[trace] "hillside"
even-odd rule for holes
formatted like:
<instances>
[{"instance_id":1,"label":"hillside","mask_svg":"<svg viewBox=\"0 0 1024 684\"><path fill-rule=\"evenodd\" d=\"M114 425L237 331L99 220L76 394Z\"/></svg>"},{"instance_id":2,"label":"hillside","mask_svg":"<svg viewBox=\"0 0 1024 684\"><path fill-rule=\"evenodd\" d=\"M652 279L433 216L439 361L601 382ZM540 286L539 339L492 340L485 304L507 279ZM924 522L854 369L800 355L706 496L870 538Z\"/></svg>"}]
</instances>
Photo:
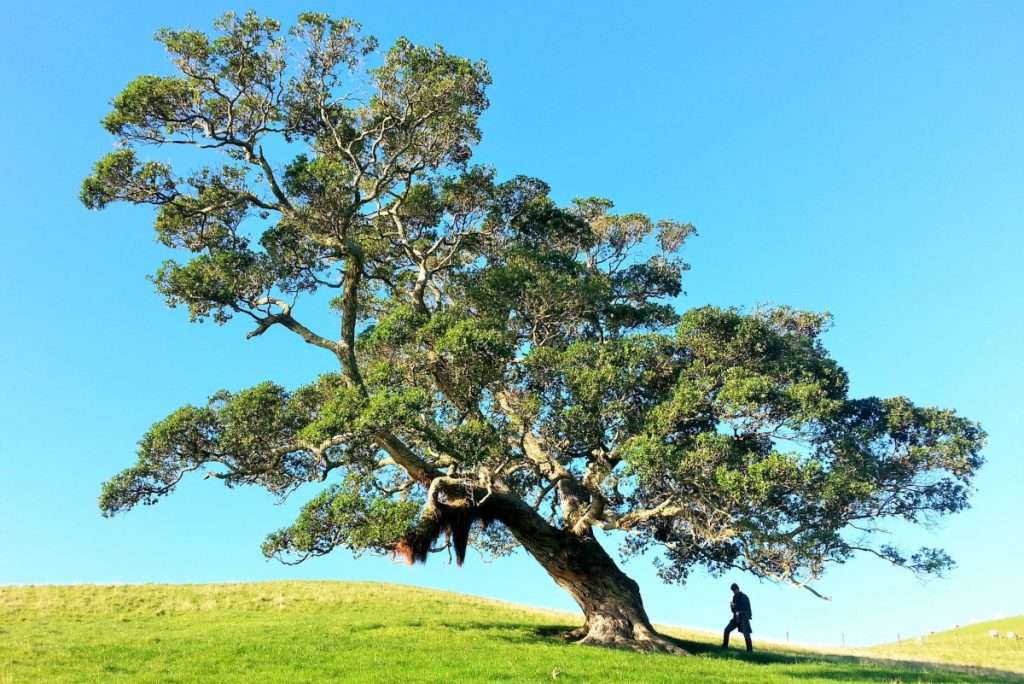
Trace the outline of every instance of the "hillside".
<instances>
[{"instance_id":1,"label":"hillside","mask_svg":"<svg viewBox=\"0 0 1024 684\"><path fill-rule=\"evenodd\" d=\"M1024 636L1024 615L1006 619L977 623L946 631L922 635L919 642L916 637L897 643L886 644L863 650L867 654L892 658L981 666L1024 673L1024 638L1012 642L1004 637L1008 631ZM1000 638L994 639L988 634L992 629L1000 632Z\"/></svg>"},{"instance_id":2,"label":"hillside","mask_svg":"<svg viewBox=\"0 0 1024 684\"><path fill-rule=\"evenodd\" d=\"M256 584L16 587L0 588L0 684L31 682L215 682L219 684L267 682L550 682L555 672L557 682L832 682L837 680L875 682L975 682L1016 681L1010 674L957 672L947 669L918 669L911 665L781 650L759 652L748 659L735 650L724 653L711 646L713 636L690 633L675 633L696 656L688 658L641 654L562 644L552 636L573 622L570 616L454 594L393 585L332 582L281 582Z\"/></svg>"}]
</instances>

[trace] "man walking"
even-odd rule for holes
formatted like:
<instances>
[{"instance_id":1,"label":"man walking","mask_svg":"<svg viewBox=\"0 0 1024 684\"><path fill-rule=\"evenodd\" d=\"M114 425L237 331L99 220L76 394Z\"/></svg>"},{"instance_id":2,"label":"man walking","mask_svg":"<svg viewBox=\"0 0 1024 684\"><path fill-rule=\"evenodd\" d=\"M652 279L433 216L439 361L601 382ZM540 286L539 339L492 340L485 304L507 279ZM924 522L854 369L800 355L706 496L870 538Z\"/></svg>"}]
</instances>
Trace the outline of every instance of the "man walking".
<instances>
[{"instance_id":1,"label":"man walking","mask_svg":"<svg viewBox=\"0 0 1024 684\"><path fill-rule=\"evenodd\" d=\"M750 621L752 617L750 600L739 588L734 582L730 587L733 593L733 597L730 606L733 617L725 628L723 635L723 648L728 648L731 630L737 629L743 634L747 652L752 652L751 629Z\"/></svg>"}]
</instances>

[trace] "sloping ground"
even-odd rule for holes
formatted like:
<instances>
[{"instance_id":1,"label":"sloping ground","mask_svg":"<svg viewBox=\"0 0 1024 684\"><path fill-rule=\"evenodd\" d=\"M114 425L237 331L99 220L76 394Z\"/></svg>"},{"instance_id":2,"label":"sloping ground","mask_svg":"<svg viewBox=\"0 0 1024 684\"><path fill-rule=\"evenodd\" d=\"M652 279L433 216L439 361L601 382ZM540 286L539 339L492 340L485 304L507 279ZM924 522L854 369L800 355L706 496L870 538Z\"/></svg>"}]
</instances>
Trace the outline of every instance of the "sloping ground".
<instances>
[{"instance_id":1,"label":"sloping ground","mask_svg":"<svg viewBox=\"0 0 1024 684\"><path fill-rule=\"evenodd\" d=\"M393 585L331 582L279 582L258 584L24 587L0 588L0 684L31 682L215 682L219 684L269 682L594 682L864 682L976 682L1019 681L1007 673L968 673L890 663L865 663L855 658L769 650L748 657L714 648L708 635L678 634L695 657L652 655L562 644L553 635L574 622L564 615L454 594Z\"/></svg>"},{"instance_id":2,"label":"sloping ground","mask_svg":"<svg viewBox=\"0 0 1024 684\"><path fill-rule=\"evenodd\" d=\"M950 630L924 635L899 642L882 645L862 650L865 654L901 659L980 666L1012 671L1024 674L1024 615L1011 618L973 624ZM1007 632L1013 632L1020 637L1016 640L1006 639ZM988 633L993 630L1000 632L999 638L992 638Z\"/></svg>"}]
</instances>

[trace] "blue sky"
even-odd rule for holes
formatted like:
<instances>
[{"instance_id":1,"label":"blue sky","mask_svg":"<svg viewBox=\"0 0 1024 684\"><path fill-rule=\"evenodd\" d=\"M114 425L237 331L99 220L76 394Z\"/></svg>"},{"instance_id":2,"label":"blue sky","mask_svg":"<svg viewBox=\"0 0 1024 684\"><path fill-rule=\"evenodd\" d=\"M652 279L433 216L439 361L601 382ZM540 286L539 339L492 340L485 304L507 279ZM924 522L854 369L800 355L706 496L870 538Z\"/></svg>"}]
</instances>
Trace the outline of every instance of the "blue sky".
<instances>
[{"instance_id":1,"label":"blue sky","mask_svg":"<svg viewBox=\"0 0 1024 684\"><path fill-rule=\"evenodd\" d=\"M495 78L477 157L507 176L522 173L545 178L562 201L580 195L607 195L621 209L694 222L700 232L687 253L692 266L679 306L784 303L835 314L827 345L849 372L857 396L905 394L920 403L951 407L983 423L991 438L971 511L927 529L899 530L898 542L945 546L961 564L948 579L926 583L868 558L831 571L819 586L832 600L738 576L714 579L697 574L686 587L662 586L647 562L628 563L655 621L719 629L727 619L728 582L738 580L754 600L756 635L827 644L876 642L996 616L1024 613L1020 431L1024 295L1024 40L1024 6L1019 3L612 3L310 3L300 7L356 17L387 46L398 34L488 62ZM189 481L170 499L110 521L100 518L96 504L99 483L132 461L135 441L154 420L221 387L238 389L269 378L293 386L328 368L322 354L275 331L246 343L244 326L188 325L184 311L165 309L144 278L166 254L153 240L148 210L126 207L90 214L77 202L78 183L113 142L98 125L111 99L134 75L167 71L167 61L150 36L160 26L208 28L214 15L239 6L217 3L60 3L8 5L6 38L0 45L0 201L0 288L4 323L0 347L0 584L92 582L200 582L286 578L375 579L431 586L564 609L574 605L527 556L485 564L472 557L461 570L435 558L424 568L340 553L293 568L265 561L257 549L265 533L290 521L301 498L278 507L257 491L227 491L209 481ZM253 8L289 23L300 8L292 3L255 2Z\"/></svg>"}]
</instances>

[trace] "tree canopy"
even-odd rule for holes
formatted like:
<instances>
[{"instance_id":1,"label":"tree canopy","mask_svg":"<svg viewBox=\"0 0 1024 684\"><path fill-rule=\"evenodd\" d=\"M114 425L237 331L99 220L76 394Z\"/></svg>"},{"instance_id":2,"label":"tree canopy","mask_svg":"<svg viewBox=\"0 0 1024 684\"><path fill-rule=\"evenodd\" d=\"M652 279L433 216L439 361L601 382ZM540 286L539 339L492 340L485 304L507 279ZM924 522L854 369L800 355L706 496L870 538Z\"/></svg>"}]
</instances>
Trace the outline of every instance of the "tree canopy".
<instances>
[{"instance_id":1,"label":"tree canopy","mask_svg":"<svg viewBox=\"0 0 1024 684\"><path fill-rule=\"evenodd\" d=\"M940 573L953 561L939 549L902 552L878 533L891 520L918 522L965 509L985 436L980 427L950 410L917 406L906 398L850 398L847 375L821 344L830 316L786 307L676 309L686 265L680 254L695 230L689 223L615 211L611 200L587 196L560 207L543 181L522 175L503 179L491 168L470 163L490 80L486 65L399 38L383 55L355 21L307 12L286 32L273 20L229 13L216 22L217 34L162 29L156 36L174 61L173 76L140 76L115 97L103 125L119 142L82 184L82 202L96 210L116 201L155 206L155 235L175 253L151 278L169 305L187 308L191 321L246 319L249 339L281 327L330 355L334 368L302 387L288 389L269 381L241 391L217 391L203 406L187 406L156 423L140 442L137 463L105 483L99 505L106 516L157 501L194 470L230 486L255 485L282 497L307 484L323 483L293 525L268 535L263 553L292 563L341 548L425 558L430 551L449 548L461 564L469 544L499 555L521 544L577 596L545 554L556 546L569 555L597 529L622 531L626 554L655 550L662 578L681 583L697 565L718 573L732 568L807 587L830 565L864 552L919 572ZM318 292L330 292L338 330L317 332L300 321L302 304L319 305ZM196 151L171 165L150 151L181 147Z\"/></svg>"}]
</instances>

